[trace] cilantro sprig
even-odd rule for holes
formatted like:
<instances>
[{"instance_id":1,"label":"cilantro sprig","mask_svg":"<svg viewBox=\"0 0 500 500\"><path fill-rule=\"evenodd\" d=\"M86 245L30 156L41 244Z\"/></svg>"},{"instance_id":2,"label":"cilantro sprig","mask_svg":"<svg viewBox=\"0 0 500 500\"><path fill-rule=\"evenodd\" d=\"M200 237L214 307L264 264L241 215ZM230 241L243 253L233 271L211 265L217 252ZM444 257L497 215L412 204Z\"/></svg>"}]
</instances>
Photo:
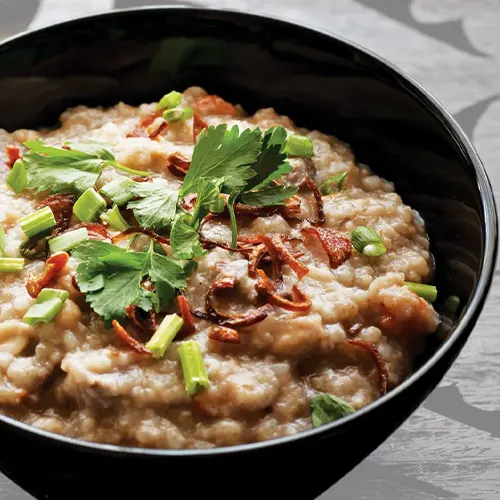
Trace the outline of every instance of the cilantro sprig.
<instances>
[{"instance_id":1,"label":"cilantro sprig","mask_svg":"<svg viewBox=\"0 0 500 500\"><path fill-rule=\"evenodd\" d=\"M46 191L53 193L71 192L82 193L94 186L105 167L109 166L121 171L135 175L150 175L146 172L134 170L120 164L116 159L111 151L102 144L93 142L70 144L68 149L46 145L40 139L23 143L28 149L24 154L23 158L28 179L27 188L37 192Z\"/></svg>"},{"instance_id":2,"label":"cilantro sprig","mask_svg":"<svg viewBox=\"0 0 500 500\"><path fill-rule=\"evenodd\" d=\"M92 240L88 240L79 244L73 249L72 254L80 263L77 268L77 279L80 290L87 294L86 299L90 304L93 310L107 321L125 316L127 305L136 305L147 312L153 307L157 312L166 308L177 290L183 290L186 286L186 278L191 269L182 263L159 253L154 250L154 245L150 245L149 251L133 252L106 242ZM147 290L140 285L148 278L155 284L154 291Z\"/></svg>"}]
</instances>

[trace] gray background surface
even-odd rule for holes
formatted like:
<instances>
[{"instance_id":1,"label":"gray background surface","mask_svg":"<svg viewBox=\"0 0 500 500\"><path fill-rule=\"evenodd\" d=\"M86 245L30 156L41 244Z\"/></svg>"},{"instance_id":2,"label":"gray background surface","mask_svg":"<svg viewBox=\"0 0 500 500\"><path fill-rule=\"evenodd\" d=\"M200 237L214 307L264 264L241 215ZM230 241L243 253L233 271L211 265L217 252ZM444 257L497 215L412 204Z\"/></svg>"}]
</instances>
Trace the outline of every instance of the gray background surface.
<instances>
[{"instance_id":1,"label":"gray background surface","mask_svg":"<svg viewBox=\"0 0 500 500\"><path fill-rule=\"evenodd\" d=\"M500 0L191 0L187 2L169 2L229 8L276 15L329 31L353 40L392 61L427 87L457 118L476 146L486 166L496 194L500 194L500 170L497 164L500 154ZM498 327L500 316L500 282L497 269L494 285L478 325L460 357L441 384L414 415L389 439L367 459L321 497L320 500L430 500L435 499L492 500L500 498L500 333ZM170 3L155 0L0 0L0 39L31 27L36 28L73 17L124 7ZM32 498L0 473L0 499L27 500Z\"/></svg>"}]
</instances>

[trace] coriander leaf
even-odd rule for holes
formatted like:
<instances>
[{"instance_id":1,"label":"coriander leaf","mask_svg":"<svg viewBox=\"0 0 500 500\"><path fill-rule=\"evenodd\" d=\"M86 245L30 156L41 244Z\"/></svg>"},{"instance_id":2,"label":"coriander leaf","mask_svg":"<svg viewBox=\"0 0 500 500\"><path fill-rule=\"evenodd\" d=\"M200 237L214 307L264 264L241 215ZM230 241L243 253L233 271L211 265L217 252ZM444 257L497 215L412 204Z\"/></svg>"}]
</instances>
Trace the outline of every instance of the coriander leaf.
<instances>
[{"instance_id":1,"label":"coriander leaf","mask_svg":"<svg viewBox=\"0 0 500 500\"><path fill-rule=\"evenodd\" d=\"M320 395L313 397L310 401L311 418L313 427L318 427L326 424L346 416L355 412L354 408L342 399L329 394L320 394Z\"/></svg>"},{"instance_id":2,"label":"coriander leaf","mask_svg":"<svg viewBox=\"0 0 500 500\"><path fill-rule=\"evenodd\" d=\"M135 217L141 226L149 228L161 229L169 225L175 217L178 194L174 191L168 189L157 183L138 183L130 189L133 195L142 198L128 203L127 208L132 209Z\"/></svg>"},{"instance_id":3,"label":"coriander leaf","mask_svg":"<svg viewBox=\"0 0 500 500\"><path fill-rule=\"evenodd\" d=\"M229 179L233 185L242 175L247 180L249 175L255 173L249 169L242 169L242 167L250 165L255 162L258 156L261 143L261 133L259 129L245 129L240 133L237 125L228 130L227 125L223 124L216 127L211 126L201 132L194 148L191 163L180 193L180 197L196 191L199 179L204 178L210 180L224 178Z\"/></svg>"},{"instance_id":4,"label":"coriander leaf","mask_svg":"<svg viewBox=\"0 0 500 500\"><path fill-rule=\"evenodd\" d=\"M227 204L228 211L230 216L231 230L231 244L232 248L236 248L237 240L237 222L234 209L234 204L237 198L237 194L231 194L228 199Z\"/></svg>"},{"instance_id":5,"label":"coriander leaf","mask_svg":"<svg viewBox=\"0 0 500 500\"><path fill-rule=\"evenodd\" d=\"M239 199L243 203L254 206L270 206L283 205L285 200L297 193L297 188L293 186L275 185L267 186L258 191L250 191L242 194Z\"/></svg>"},{"instance_id":6,"label":"coriander leaf","mask_svg":"<svg viewBox=\"0 0 500 500\"><path fill-rule=\"evenodd\" d=\"M287 131L281 126L276 128L272 127L265 132L263 137L261 150L256 162L252 167L256 174L248 183L247 189L259 189L284 175L292 172L292 166L286 161L287 155L283 151L287 138Z\"/></svg>"},{"instance_id":7,"label":"coriander leaf","mask_svg":"<svg viewBox=\"0 0 500 500\"><path fill-rule=\"evenodd\" d=\"M159 300L159 309L165 309L168 305L174 294L176 289L183 290L186 286L186 274L183 266L168 257L153 253L151 256L149 276L155 284L156 294Z\"/></svg>"},{"instance_id":8,"label":"coriander leaf","mask_svg":"<svg viewBox=\"0 0 500 500\"><path fill-rule=\"evenodd\" d=\"M37 192L46 191L53 193L68 192L68 191L81 193L94 186L107 161L95 156L81 151L60 149L46 145L38 140L23 143L29 150L23 155L28 179L28 189L33 189Z\"/></svg>"},{"instance_id":9,"label":"coriander leaf","mask_svg":"<svg viewBox=\"0 0 500 500\"><path fill-rule=\"evenodd\" d=\"M111 151L99 143L82 143L77 145L83 149L64 149L47 145L37 138L35 141L28 141L23 144L29 149L24 155L24 159L28 180L28 189L33 189L37 192L48 191L52 193L69 192L81 193L94 186L103 169L108 165L120 170L137 175L150 175L146 172L137 171L124 166L117 162Z\"/></svg>"},{"instance_id":10,"label":"coriander leaf","mask_svg":"<svg viewBox=\"0 0 500 500\"><path fill-rule=\"evenodd\" d=\"M174 257L180 259L191 259L197 257L203 256L205 252L202 247L199 240L199 235L196 229L192 225L192 217L189 215L179 215L174 222L170 235L170 239Z\"/></svg>"},{"instance_id":11,"label":"coriander leaf","mask_svg":"<svg viewBox=\"0 0 500 500\"><path fill-rule=\"evenodd\" d=\"M127 306L133 304L147 311L154 307L157 312L166 307L177 289L181 290L186 287L186 279L188 266L183 262L178 262L166 256L158 254L153 251L143 252L128 252L122 248L108 243L93 241L86 241L75 247L72 255L80 261L77 271L77 279L81 290L87 294L87 299L93 310L107 321L125 316ZM155 283L155 291L147 291L140 285L147 276Z\"/></svg>"},{"instance_id":12,"label":"coriander leaf","mask_svg":"<svg viewBox=\"0 0 500 500\"><path fill-rule=\"evenodd\" d=\"M203 178L198 183L196 203L195 204L192 217L192 223L195 227L198 222L202 220L209 212L218 213L224 212L225 204L218 187L214 182Z\"/></svg>"},{"instance_id":13,"label":"coriander leaf","mask_svg":"<svg viewBox=\"0 0 500 500\"><path fill-rule=\"evenodd\" d=\"M327 195L339 192L343 189L345 181L348 175L347 171L334 175L330 177L324 182L321 185L319 189L322 195Z\"/></svg>"}]
</instances>

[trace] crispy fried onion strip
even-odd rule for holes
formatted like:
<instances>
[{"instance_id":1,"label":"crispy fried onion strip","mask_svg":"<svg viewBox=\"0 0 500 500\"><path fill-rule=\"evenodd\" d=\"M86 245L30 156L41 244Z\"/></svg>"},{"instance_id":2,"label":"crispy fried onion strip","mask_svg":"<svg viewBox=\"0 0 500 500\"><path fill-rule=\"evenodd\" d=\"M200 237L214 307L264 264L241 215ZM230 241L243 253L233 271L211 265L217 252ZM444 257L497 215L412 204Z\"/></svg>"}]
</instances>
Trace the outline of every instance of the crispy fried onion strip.
<instances>
[{"instance_id":1,"label":"crispy fried onion strip","mask_svg":"<svg viewBox=\"0 0 500 500\"><path fill-rule=\"evenodd\" d=\"M211 284L205 300L205 311L191 310L192 314L197 317L210 321L221 326L233 327L244 327L253 325L266 319L269 313L269 305L265 305L241 315L234 315L228 316L216 310L213 304L213 298L220 290L229 289L233 289L236 284L235 278L226 278L218 280Z\"/></svg>"},{"instance_id":2,"label":"crispy fried onion strip","mask_svg":"<svg viewBox=\"0 0 500 500\"><path fill-rule=\"evenodd\" d=\"M37 278L31 273L27 276L26 287L29 295L34 298L37 298L41 290L47 287L55 282L67 264L69 259L69 254L65 252L59 252L52 255L46 262L45 269L41 277Z\"/></svg>"},{"instance_id":3,"label":"crispy fried onion strip","mask_svg":"<svg viewBox=\"0 0 500 500\"><path fill-rule=\"evenodd\" d=\"M360 340L354 339L345 340L347 343L364 349L369 352L375 362L378 371L379 377L380 391L380 395L382 396L387 393L388 372L386 364L379 351L376 346L372 343Z\"/></svg>"},{"instance_id":4,"label":"crispy fried onion strip","mask_svg":"<svg viewBox=\"0 0 500 500\"><path fill-rule=\"evenodd\" d=\"M160 133L168 127L167 123L163 120L154 130L147 130L155 121L158 117L162 116L162 110L159 110L152 113L141 119L138 125L131 133L127 134L127 138L136 138L140 137L153 139L157 137Z\"/></svg>"},{"instance_id":5,"label":"crispy fried onion strip","mask_svg":"<svg viewBox=\"0 0 500 500\"><path fill-rule=\"evenodd\" d=\"M5 149L7 157L7 159L6 164L8 168L12 169L13 166L15 162L19 159L21 159L20 150L17 146L7 145Z\"/></svg>"},{"instance_id":6,"label":"crispy fried onion strip","mask_svg":"<svg viewBox=\"0 0 500 500\"><path fill-rule=\"evenodd\" d=\"M94 240L100 240L102 241L111 239L106 227L104 225L97 223L82 222L69 228L63 232L67 232L83 228L87 229L89 239Z\"/></svg>"},{"instance_id":7,"label":"crispy fried onion strip","mask_svg":"<svg viewBox=\"0 0 500 500\"><path fill-rule=\"evenodd\" d=\"M113 328L118 338L127 346L131 349L139 354L151 356L152 354L143 344L131 336L127 331L117 320L113 320L112 323Z\"/></svg>"},{"instance_id":8,"label":"crispy fried onion strip","mask_svg":"<svg viewBox=\"0 0 500 500\"><path fill-rule=\"evenodd\" d=\"M322 196L318 188L312 179L307 175L302 183L309 188L312 192L316 202L317 214L317 219L314 221L309 221L313 224L323 225L325 222L324 207L323 203Z\"/></svg>"},{"instance_id":9,"label":"crispy fried onion strip","mask_svg":"<svg viewBox=\"0 0 500 500\"><path fill-rule=\"evenodd\" d=\"M197 142L198 135L200 134L203 129L207 129L208 127L208 123L202 118L198 112L195 112L193 116L193 143Z\"/></svg>"},{"instance_id":10,"label":"crispy fried onion strip","mask_svg":"<svg viewBox=\"0 0 500 500\"><path fill-rule=\"evenodd\" d=\"M188 302L185 296L179 294L177 297L178 310L180 315L183 320L183 324L181 329L176 338L183 338L192 334L196 331L192 313Z\"/></svg>"},{"instance_id":11,"label":"crispy fried onion strip","mask_svg":"<svg viewBox=\"0 0 500 500\"><path fill-rule=\"evenodd\" d=\"M261 268L256 271L258 275L257 290L260 295L267 299L270 304L280 307L286 310L299 312L300 311L308 311L312 305L310 300L295 284L292 288L290 299L278 294L274 285Z\"/></svg>"},{"instance_id":12,"label":"crispy fried onion strip","mask_svg":"<svg viewBox=\"0 0 500 500\"><path fill-rule=\"evenodd\" d=\"M193 108L199 115L204 116L217 115L232 116L234 117L238 115L238 111L235 106L216 95L207 95L200 98L194 103Z\"/></svg>"},{"instance_id":13,"label":"crispy fried onion strip","mask_svg":"<svg viewBox=\"0 0 500 500\"><path fill-rule=\"evenodd\" d=\"M318 238L318 239L329 258L331 267L334 269L338 267L350 258L352 247L350 239L344 236L338 234L335 230L316 227L310 227L302 229L302 234L309 234Z\"/></svg>"},{"instance_id":14,"label":"crispy fried onion strip","mask_svg":"<svg viewBox=\"0 0 500 500\"><path fill-rule=\"evenodd\" d=\"M297 260L287 247L283 235L279 234L273 234L272 236L263 238L269 252L269 248L273 245L280 260L284 263L290 266L297 275L299 279L303 278L304 276L308 274L309 270L304 264Z\"/></svg>"},{"instance_id":15,"label":"crispy fried onion strip","mask_svg":"<svg viewBox=\"0 0 500 500\"><path fill-rule=\"evenodd\" d=\"M37 210L48 206L52 211L56 222L56 226L52 234L59 233L67 229L72 215L72 212L76 199L73 194L55 194L37 203L36 208Z\"/></svg>"},{"instance_id":16,"label":"crispy fried onion strip","mask_svg":"<svg viewBox=\"0 0 500 500\"><path fill-rule=\"evenodd\" d=\"M171 154L167 158L167 167L170 172L174 175L181 177L185 177L188 171L191 162L180 153L176 152Z\"/></svg>"},{"instance_id":17,"label":"crispy fried onion strip","mask_svg":"<svg viewBox=\"0 0 500 500\"><path fill-rule=\"evenodd\" d=\"M208 338L212 340L228 343L232 343L239 344L241 341L239 333L236 330L229 328L217 325L213 325L210 329L208 334Z\"/></svg>"},{"instance_id":18,"label":"crispy fried onion strip","mask_svg":"<svg viewBox=\"0 0 500 500\"><path fill-rule=\"evenodd\" d=\"M138 227L131 227L120 233L116 235L112 238L112 244L128 239L135 234L143 234L153 239L161 244L165 244L169 245L170 241L167 237L159 235L155 232L149 229L137 226Z\"/></svg>"},{"instance_id":19,"label":"crispy fried onion strip","mask_svg":"<svg viewBox=\"0 0 500 500\"><path fill-rule=\"evenodd\" d=\"M139 308L135 305L130 305L126 307L126 316L130 319L132 323L140 332L144 333L146 338L149 339L158 328L158 323L157 316L154 310L152 309L147 312Z\"/></svg>"}]
</instances>

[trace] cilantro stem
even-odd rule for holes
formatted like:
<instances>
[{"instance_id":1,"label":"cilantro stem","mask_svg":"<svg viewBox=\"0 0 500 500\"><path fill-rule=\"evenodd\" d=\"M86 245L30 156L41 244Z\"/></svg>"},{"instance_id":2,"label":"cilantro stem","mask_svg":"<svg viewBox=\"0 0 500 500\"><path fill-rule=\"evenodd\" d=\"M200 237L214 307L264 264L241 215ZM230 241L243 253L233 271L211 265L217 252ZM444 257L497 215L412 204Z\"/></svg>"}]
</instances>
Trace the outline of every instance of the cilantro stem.
<instances>
[{"instance_id":1,"label":"cilantro stem","mask_svg":"<svg viewBox=\"0 0 500 500\"><path fill-rule=\"evenodd\" d=\"M131 250L130 249L132 245L135 240L139 235L140 234L134 234L129 240L128 245L127 243L126 250L127 252Z\"/></svg>"},{"instance_id":2,"label":"cilantro stem","mask_svg":"<svg viewBox=\"0 0 500 500\"><path fill-rule=\"evenodd\" d=\"M230 218L232 235L231 236L231 244L232 248L236 248L237 242L237 233L238 233L236 216L234 209L234 205L237 195L238 194L231 194L228 199L227 206Z\"/></svg>"},{"instance_id":3,"label":"cilantro stem","mask_svg":"<svg viewBox=\"0 0 500 500\"><path fill-rule=\"evenodd\" d=\"M143 171L133 169L125 166L116 161L110 161L109 164L117 170L131 174L141 176L148 176L153 175L149 172Z\"/></svg>"}]
</instances>

